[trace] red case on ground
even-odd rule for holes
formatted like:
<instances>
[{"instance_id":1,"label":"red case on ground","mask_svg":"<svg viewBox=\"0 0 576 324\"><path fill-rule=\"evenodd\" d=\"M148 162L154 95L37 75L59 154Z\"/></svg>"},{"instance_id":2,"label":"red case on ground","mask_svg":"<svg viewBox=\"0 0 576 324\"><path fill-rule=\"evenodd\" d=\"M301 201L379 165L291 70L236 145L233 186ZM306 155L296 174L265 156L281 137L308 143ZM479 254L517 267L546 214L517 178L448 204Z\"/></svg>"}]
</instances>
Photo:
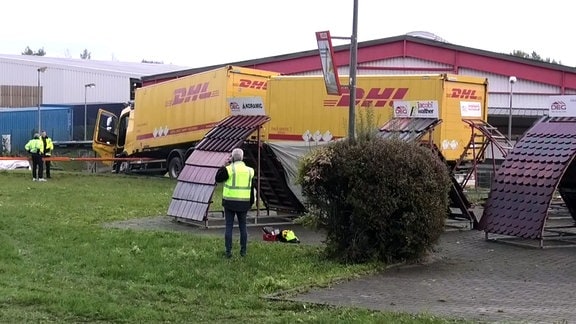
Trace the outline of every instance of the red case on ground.
<instances>
[{"instance_id":1,"label":"red case on ground","mask_svg":"<svg viewBox=\"0 0 576 324\"><path fill-rule=\"evenodd\" d=\"M276 235L273 234L263 233L263 240L266 241L276 241Z\"/></svg>"}]
</instances>

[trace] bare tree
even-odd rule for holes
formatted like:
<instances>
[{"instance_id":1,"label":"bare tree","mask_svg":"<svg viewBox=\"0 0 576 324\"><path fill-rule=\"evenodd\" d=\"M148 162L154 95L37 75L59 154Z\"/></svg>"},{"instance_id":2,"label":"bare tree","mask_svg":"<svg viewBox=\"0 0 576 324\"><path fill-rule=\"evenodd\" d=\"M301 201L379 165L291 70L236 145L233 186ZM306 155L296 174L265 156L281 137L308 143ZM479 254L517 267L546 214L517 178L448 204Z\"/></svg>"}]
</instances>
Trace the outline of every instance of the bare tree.
<instances>
[{"instance_id":1,"label":"bare tree","mask_svg":"<svg viewBox=\"0 0 576 324\"><path fill-rule=\"evenodd\" d=\"M37 50L38 51L33 51L28 45L25 50L20 54L24 55L28 55L41 56L45 56L46 54L46 53L43 47Z\"/></svg>"},{"instance_id":2,"label":"bare tree","mask_svg":"<svg viewBox=\"0 0 576 324\"><path fill-rule=\"evenodd\" d=\"M86 60L90 60L91 58L91 51L90 53L87 49L83 49L85 50L80 54L80 58Z\"/></svg>"}]
</instances>

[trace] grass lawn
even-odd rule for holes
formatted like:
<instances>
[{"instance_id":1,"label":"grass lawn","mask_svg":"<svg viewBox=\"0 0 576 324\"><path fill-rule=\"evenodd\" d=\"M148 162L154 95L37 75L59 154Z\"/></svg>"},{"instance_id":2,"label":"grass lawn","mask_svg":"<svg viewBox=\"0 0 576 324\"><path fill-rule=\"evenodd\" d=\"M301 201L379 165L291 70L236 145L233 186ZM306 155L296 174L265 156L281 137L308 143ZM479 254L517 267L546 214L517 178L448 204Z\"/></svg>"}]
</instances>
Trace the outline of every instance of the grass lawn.
<instances>
[{"instance_id":1,"label":"grass lawn","mask_svg":"<svg viewBox=\"0 0 576 324\"><path fill-rule=\"evenodd\" d=\"M304 322L327 323L444 323L453 321L426 315L419 316L384 313L350 308L338 308L264 299L264 295L291 289L302 290L312 286L325 286L339 278L351 278L380 269L379 265L342 265L321 259L319 246L268 244L264 242L250 242L250 254L245 258L225 259L222 255L222 239L183 232L139 231L103 227L108 222L165 215L176 183L171 179L55 172L51 181L44 183L32 182L29 171L0 171L0 323L27 322L142 322L283 323Z\"/></svg>"}]
</instances>

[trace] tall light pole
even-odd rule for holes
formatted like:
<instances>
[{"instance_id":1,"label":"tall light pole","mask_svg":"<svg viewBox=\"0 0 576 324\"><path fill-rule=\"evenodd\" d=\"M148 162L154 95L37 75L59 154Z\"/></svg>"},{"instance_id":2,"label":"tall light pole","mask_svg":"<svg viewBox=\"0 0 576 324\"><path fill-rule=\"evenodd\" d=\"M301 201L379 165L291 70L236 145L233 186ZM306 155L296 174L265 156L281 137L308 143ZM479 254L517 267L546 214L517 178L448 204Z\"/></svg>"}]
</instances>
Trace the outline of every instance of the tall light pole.
<instances>
[{"instance_id":1,"label":"tall light pole","mask_svg":"<svg viewBox=\"0 0 576 324\"><path fill-rule=\"evenodd\" d=\"M518 79L514 76L510 76L509 79L509 85L510 89L509 94L509 110L508 131L508 138L511 142L512 138L512 116L513 96L513 85L517 80Z\"/></svg>"},{"instance_id":2,"label":"tall light pole","mask_svg":"<svg viewBox=\"0 0 576 324\"><path fill-rule=\"evenodd\" d=\"M85 88L84 112L84 141L88 140L87 139L87 89L90 88L97 86L94 83L84 84Z\"/></svg>"},{"instance_id":3,"label":"tall light pole","mask_svg":"<svg viewBox=\"0 0 576 324\"><path fill-rule=\"evenodd\" d=\"M349 141L353 143L355 142L355 116L356 94L356 85L357 63L357 51L358 47L357 42L358 11L358 0L354 0L353 9L353 24L350 48L350 57L349 90L350 94L349 115L349 132L348 130Z\"/></svg>"},{"instance_id":4,"label":"tall light pole","mask_svg":"<svg viewBox=\"0 0 576 324\"><path fill-rule=\"evenodd\" d=\"M40 78L40 74L45 72L47 68L48 67L41 67L37 69L38 76L37 74L37 79L38 87L37 85L38 93L37 103L38 117L38 131L36 132L40 133L41 131L41 107L40 109L42 98L41 93L42 93L41 89Z\"/></svg>"}]
</instances>

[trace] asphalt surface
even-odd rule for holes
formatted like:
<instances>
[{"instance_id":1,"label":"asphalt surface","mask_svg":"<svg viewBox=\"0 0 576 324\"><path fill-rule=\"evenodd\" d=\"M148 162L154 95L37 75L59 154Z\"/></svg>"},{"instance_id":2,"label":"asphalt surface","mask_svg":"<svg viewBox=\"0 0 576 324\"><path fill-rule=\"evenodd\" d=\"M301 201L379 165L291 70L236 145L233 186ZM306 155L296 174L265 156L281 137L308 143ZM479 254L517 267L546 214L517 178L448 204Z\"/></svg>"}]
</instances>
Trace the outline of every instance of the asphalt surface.
<instances>
[{"instance_id":1,"label":"asphalt surface","mask_svg":"<svg viewBox=\"0 0 576 324\"><path fill-rule=\"evenodd\" d=\"M419 314L423 313L478 322L519 323L576 323L576 240L555 241L551 239L543 241L544 248L539 248L540 241L520 240L515 238L489 236L490 240L486 240L485 233L468 229L465 223L460 229L449 229L442 235L439 245L426 261L420 264L397 266L378 274L336 284L328 288L316 289L294 296L285 297L286 299L306 303L315 303L338 306L349 306L389 312L398 312ZM217 218L210 223L211 228L201 228L176 222L168 217L158 217L115 223L114 227L162 230L185 231L202 234L222 235L221 223ZM304 244L322 244L323 235L294 225L283 225L282 228L292 228ZM250 240L262 240L262 222L249 227ZM556 222L574 225L572 218L560 217ZM572 234L568 233L564 238L570 239Z\"/></svg>"}]
</instances>

